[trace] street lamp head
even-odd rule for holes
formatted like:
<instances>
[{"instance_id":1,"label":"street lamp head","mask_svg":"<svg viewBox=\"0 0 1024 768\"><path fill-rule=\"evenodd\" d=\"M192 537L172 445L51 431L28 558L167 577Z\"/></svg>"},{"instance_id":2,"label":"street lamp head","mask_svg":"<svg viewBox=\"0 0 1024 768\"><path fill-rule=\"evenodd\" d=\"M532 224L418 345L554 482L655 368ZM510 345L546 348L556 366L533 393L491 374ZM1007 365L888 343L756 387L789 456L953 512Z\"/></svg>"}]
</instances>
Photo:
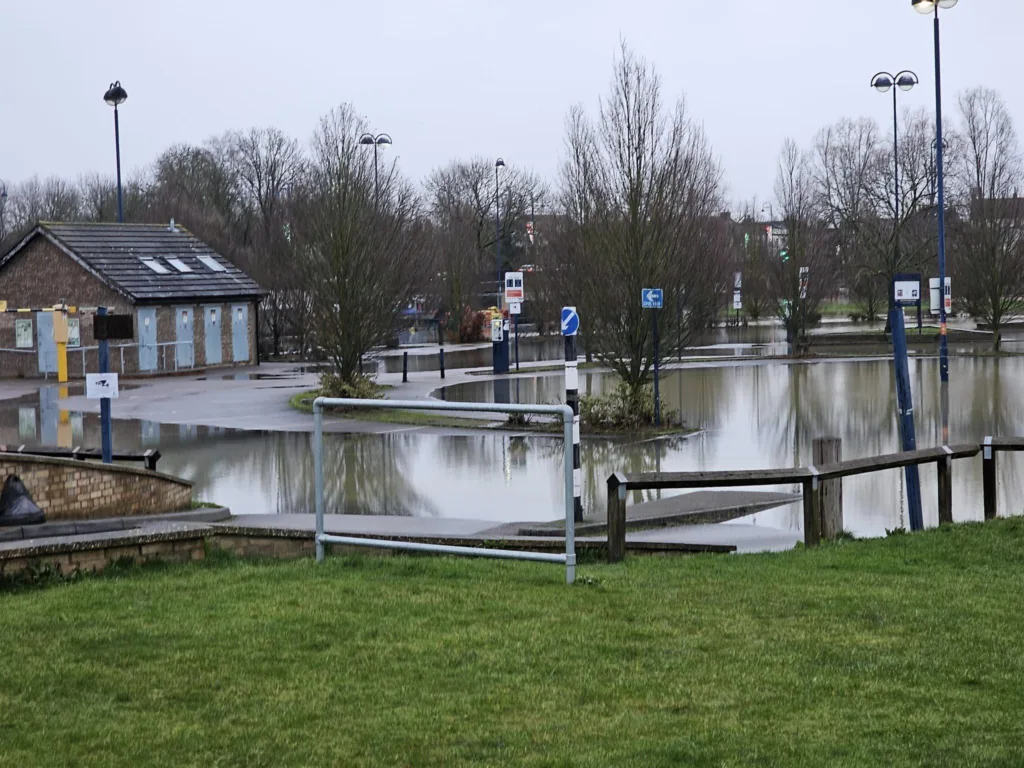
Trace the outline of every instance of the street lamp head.
<instances>
[{"instance_id":1,"label":"street lamp head","mask_svg":"<svg viewBox=\"0 0 1024 768\"><path fill-rule=\"evenodd\" d=\"M386 145L390 145L393 143L391 137L387 134L381 134L376 137L376 144L381 146Z\"/></svg>"},{"instance_id":2,"label":"street lamp head","mask_svg":"<svg viewBox=\"0 0 1024 768\"><path fill-rule=\"evenodd\" d=\"M936 7L944 9L948 9L953 7L957 4L958 0L911 0L913 8L923 15L931 14L935 11Z\"/></svg>"},{"instance_id":3,"label":"street lamp head","mask_svg":"<svg viewBox=\"0 0 1024 768\"><path fill-rule=\"evenodd\" d=\"M504 167L506 166L505 161L501 158L500 157L496 160L495 164L495 168Z\"/></svg>"},{"instance_id":4,"label":"street lamp head","mask_svg":"<svg viewBox=\"0 0 1024 768\"><path fill-rule=\"evenodd\" d=\"M372 134L365 133L359 137L359 144L364 145L372 145L376 143L375 138Z\"/></svg>"},{"instance_id":5,"label":"street lamp head","mask_svg":"<svg viewBox=\"0 0 1024 768\"><path fill-rule=\"evenodd\" d=\"M920 82L915 73L908 71L902 71L896 77L896 84L902 91L909 91Z\"/></svg>"},{"instance_id":6,"label":"street lamp head","mask_svg":"<svg viewBox=\"0 0 1024 768\"><path fill-rule=\"evenodd\" d=\"M104 95L104 101L111 106L116 107L124 102L127 98L126 90L122 87L119 81L114 81L110 86Z\"/></svg>"},{"instance_id":7,"label":"street lamp head","mask_svg":"<svg viewBox=\"0 0 1024 768\"><path fill-rule=\"evenodd\" d=\"M871 86L882 93L887 93L892 87L894 83L894 79L892 75L883 72L875 75L871 81Z\"/></svg>"}]
</instances>

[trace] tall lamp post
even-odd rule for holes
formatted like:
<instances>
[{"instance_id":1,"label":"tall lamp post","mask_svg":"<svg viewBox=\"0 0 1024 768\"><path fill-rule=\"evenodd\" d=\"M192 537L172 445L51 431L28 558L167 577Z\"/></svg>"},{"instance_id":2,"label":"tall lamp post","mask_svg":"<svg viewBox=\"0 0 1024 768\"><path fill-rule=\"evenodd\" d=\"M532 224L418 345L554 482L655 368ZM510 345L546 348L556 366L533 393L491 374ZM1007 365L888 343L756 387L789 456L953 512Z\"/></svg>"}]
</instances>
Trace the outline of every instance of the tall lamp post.
<instances>
[{"instance_id":1,"label":"tall lamp post","mask_svg":"<svg viewBox=\"0 0 1024 768\"><path fill-rule=\"evenodd\" d=\"M379 204L379 181L378 150L380 146L389 145L393 143L389 135L384 133L375 135L369 133L365 133L358 138L361 145L372 145L374 149L374 176L375 210Z\"/></svg>"},{"instance_id":2,"label":"tall lamp post","mask_svg":"<svg viewBox=\"0 0 1024 768\"><path fill-rule=\"evenodd\" d=\"M0 180L0 243L1 245L6 236L5 223L5 209L8 195L6 185Z\"/></svg>"},{"instance_id":3,"label":"tall lamp post","mask_svg":"<svg viewBox=\"0 0 1024 768\"><path fill-rule=\"evenodd\" d=\"M904 70L895 75L885 72L878 73L871 79L871 86L881 93L888 93L891 89L893 96L894 184L894 231L893 235L894 245L894 270L899 271L899 228L900 224L899 213L900 192L899 187L898 128L897 95L898 90L910 91L919 81L915 73L908 70ZM890 295L889 302L890 308L894 299Z\"/></svg>"},{"instance_id":4,"label":"tall lamp post","mask_svg":"<svg viewBox=\"0 0 1024 768\"><path fill-rule=\"evenodd\" d=\"M126 90L121 85L119 81L114 81L104 95L104 101L114 108L115 142L116 160L117 188L118 223L123 223L123 205L119 140L119 129L118 106L123 103L127 98Z\"/></svg>"},{"instance_id":5,"label":"tall lamp post","mask_svg":"<svg viewBox=\"0 0 1024 768\"><path fill-rule=\"evenodd\" d=\"M505 168L505 161L499 157L495 163L495 203L496 207L495 212L496 238L496 285L497 289L496 304L500 309L502 288L501 267L501 241L500 218L499 168Z\"/></svg>"},{"instance_id":6,"label":"tall lamp post","mask_svg":"<svg viewBox=\"0 0 1024 768\"><path fill-rule=\"evenodd\" d=\"M948 9L955 6L959 0L911 0L912 7L920 14L933 14L936 112L936 151L938 246L940 309L940 382L948 385L948 354L945 300L945 285L946 275L945 252L944 192L943 169L943 153L941 149L943 144L941 84L940 30L939 17L939 8ZM948 421L943 418L943 438L948 440Z\"/></svg>"}]
</instances>

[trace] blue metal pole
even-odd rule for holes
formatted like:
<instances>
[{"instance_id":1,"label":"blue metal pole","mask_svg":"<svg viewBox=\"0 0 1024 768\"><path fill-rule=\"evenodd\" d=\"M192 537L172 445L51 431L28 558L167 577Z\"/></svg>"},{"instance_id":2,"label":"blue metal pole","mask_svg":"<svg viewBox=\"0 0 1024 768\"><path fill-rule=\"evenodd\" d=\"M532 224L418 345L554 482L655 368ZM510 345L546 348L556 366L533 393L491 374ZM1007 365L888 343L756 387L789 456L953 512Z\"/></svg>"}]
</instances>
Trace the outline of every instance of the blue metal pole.
<instances>
[{"instance_id":1,"label":"blue metal pole","mask_svg":"<svg viewBox=\"0 0 1024 768\"><path fill-rule=\"evenodd\" d=\"M658 325L658 316L659 310L653 308L652 312L653 332L653 350L654 390L655 426L660 428L661 422L660 404L659 369L659 348Z\"/></svg>"},{"instance_id":2,"label":"blue metal pole","mask_svg":"<svg viewBox=\"0 0 1024 768\"><path fill-rule=\"evenodd\" d=\"M897 304L890 312L890 322L892 334L900 433L903 451L916 451L916 438L913 413L912 394L909 376L905 327L902 307ZM908 513L911 531L923 530L923 521L919 473L917 465L905 467L907 493Z\"/></svg>"},{"instance_id":3,"label":"blue metal pole","mask_svg":"<svg viewBox=\"0 0 1024 768\"><path fill-rule=\"evenodd\" d=\"M102 463L112 464L112 440L111 417L111 406L109 398L101 398L101 441ZM109 342L105 339L98 342L99 373L109 373ZM104 307L98 307L97 316L106 316L108 310Z\"/></svg>"},{"instance_id":4,"label":"blue metal pole","mask_svg":"<svg viewBox=\"0 0 1024 768\"><path fill-rule=\"evenodd\" d=\"M949 382L948 367L947 323L945 304L946 267L945 258L944 184L941 79L940 48L940 31L938 11L938 3L935 7L934 27L935 86L936 92L936 129L937 133L936 152L937 187L938 196L937 201L939 279L940 293L940 381L945 384ZM948 433L948 424L943 423L943 432ZM947 439L944 433L944 441Z\"/></svg>"},{"instance_id":5,"label":"blue metal pole","mask_svg":"<svg viewBox=\"0 0 1024 768\"><path fill-rule=\"evenodd\" d=\"M500 196L499 189L498 164L495 167L495 199L496 209L495 213L496 235L496 285L497 289L496 302L496 307L501 308L502 279L501 276L501 258L500 235Z\"/></svg>"},{"instance_id":6,"label":"blue metal pole","mask_svg":"<svg viewBox=\"0 0 1024 768\"><path fill-rule=\"evenodd\" d=\"M117 189L118 223L123 223L123 205L121 175L121 169L119 145L119 118L116 104L114 108L115 128L115 143L116 159ZM105 369L100 372L107 372Z\"/></svg>"}]
</instances>

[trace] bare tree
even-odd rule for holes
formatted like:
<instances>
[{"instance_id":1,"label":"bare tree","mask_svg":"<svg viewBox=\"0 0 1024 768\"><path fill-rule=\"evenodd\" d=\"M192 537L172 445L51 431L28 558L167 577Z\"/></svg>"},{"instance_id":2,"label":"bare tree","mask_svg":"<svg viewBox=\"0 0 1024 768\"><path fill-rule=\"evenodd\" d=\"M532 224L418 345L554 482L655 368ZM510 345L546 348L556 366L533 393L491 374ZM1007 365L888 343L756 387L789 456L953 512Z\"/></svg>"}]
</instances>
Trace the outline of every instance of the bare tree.
<instances>
[{"instance_id":1,"label":"bare tree","mask_svg":"<svg viewBox=\"0 0 1024 768\"><path fill-rule=\"evenodd\" d=\"M959 215L951 224L950 234L956 257L953 262L959 292L971 314L989 324L993 332L993 348L998 351L1001 340L1000 330L1007 315L1018 308L1024 299L1024 200L1017 195L1024 178L1024 168L1012 119L1002 99L994 90L978 87L964 92L958 99L962 120L962 151L954 167L954 195Z\"/></svg>"},{"instance_id":2,"label":"bare tree","mask_svg":"<svg viewBox=\"0 0 1024 768\"><path fill-rule=\"evenodd\" d=\"M311 297L318 344L339 378L346 384L357 384L363 359L373 348L387 341L395 329L399 309L414 293L425 272L424 230L418 218L418 201L410 184L400 176L394 164L382 174L378 205L375 201L373 159L359 149L358 138L367 128L350 105L342 105L323 118L312 142L312 155L298 207L302 212L295 234L295 259Z\"/></svg>"},{"instance_id":3,"label":"bare tree","mask_svg":"<svg viewBox=\"0 0 1024 768\"><path fill-rule=\"evenodd\" d=\"M665 346L672 347L686 339L692 330L714 322L728 270L728 229L717 215L721 204L721 171L702 128L689 117L681 100L670 110L663 103L660 77L623 44L608 98L601 102L598 123L592 123L578 106L567 117L567 156L562 166L560 202L564 215L553 269L564 295L579 307L583 327L589 330L583 342L600 360L613 368L637 397L649 378L652 362L651 323L641 308L641 289L649 287L664 288Z\"/></svg>"},{"instance_id":4,"label":"bare tree","mask_svg":"<svg viewBox=\"0 0 1024 768\"><path fill-rule=\"evenodd\" d=\"M833 290L840 273L836 252L837 241L821 206L810 154L803 152L792 140L787 140L780 155L775 190L784 230L773 234L775 257L770 257L767 272L772 294L780 298L777 311L787 330L787 337L802 345L805 340L807 327L819 314L820 304ZM801 269L806 269L806 290L802 293L800 283Z\"/></svg>"},{"instance_id":5,"label":"bare tree","mask_svg":"<svg viewBox=\"0 0 1024 768\"><path fill-rule=\"evenodd\" d=\"M439 287L443 307L456 322L466 307L480 304L477 294L491 292L497 285L498 274L522 263L518 260L524 252L526 217L538 200L543 204L546 194L535 176L509 165L496 177L493 161L475 157L472 161L455 161L432 172L425 182L438 257ZM496 231L495 205L501 203L500 232ZM500 234L502 263L498 266L495 245Z\"/></svg>"},{"instance_id":6,"label":"bare tree","mask_svg":"<svg viewBox=\"0 0 1024 768\"><path fill-rule=\"evenodd\" d=\"M282 337L291 324L294 330L303 328L308 304L291 262L290 211L293 200L292 193L299 181L304 162L298 143L275 128L255 129L233 136L233 159L240 184L243 208L249 221L249 247L247 251L250 263L246 265L252 276L267 290L260 318L265 322L274 356L280 354ZM299 349L303 348L303 339L298 339Z\"/></svg>"}]
</instances>

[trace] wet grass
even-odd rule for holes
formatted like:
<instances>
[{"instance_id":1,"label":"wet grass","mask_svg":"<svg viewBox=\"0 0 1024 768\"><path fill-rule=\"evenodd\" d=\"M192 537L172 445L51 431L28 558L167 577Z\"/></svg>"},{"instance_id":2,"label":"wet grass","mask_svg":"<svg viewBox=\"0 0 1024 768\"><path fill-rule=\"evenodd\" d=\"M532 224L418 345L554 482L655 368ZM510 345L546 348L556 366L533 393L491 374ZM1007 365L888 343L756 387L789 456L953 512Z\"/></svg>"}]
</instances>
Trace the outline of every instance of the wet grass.
<instances>
[{"instance_id":1,"label":"wet grass","mask_svg":"<svg viewBox=\"0 0 1024 768\"><path fill-rule=\"evenodd\" d=\"M571 589L556 566L419 557L333 557L318 568L311 560L263 563L216 558L211 564L130 569L50 587L0 594L5 651L0 664L0 764L24 766L332 765L719 766L1014 766L1024 763L1024 661L1023 520L1013 519L773 555L630 558L621 566L586 565Z\"/></svg>"}]
</instances>

